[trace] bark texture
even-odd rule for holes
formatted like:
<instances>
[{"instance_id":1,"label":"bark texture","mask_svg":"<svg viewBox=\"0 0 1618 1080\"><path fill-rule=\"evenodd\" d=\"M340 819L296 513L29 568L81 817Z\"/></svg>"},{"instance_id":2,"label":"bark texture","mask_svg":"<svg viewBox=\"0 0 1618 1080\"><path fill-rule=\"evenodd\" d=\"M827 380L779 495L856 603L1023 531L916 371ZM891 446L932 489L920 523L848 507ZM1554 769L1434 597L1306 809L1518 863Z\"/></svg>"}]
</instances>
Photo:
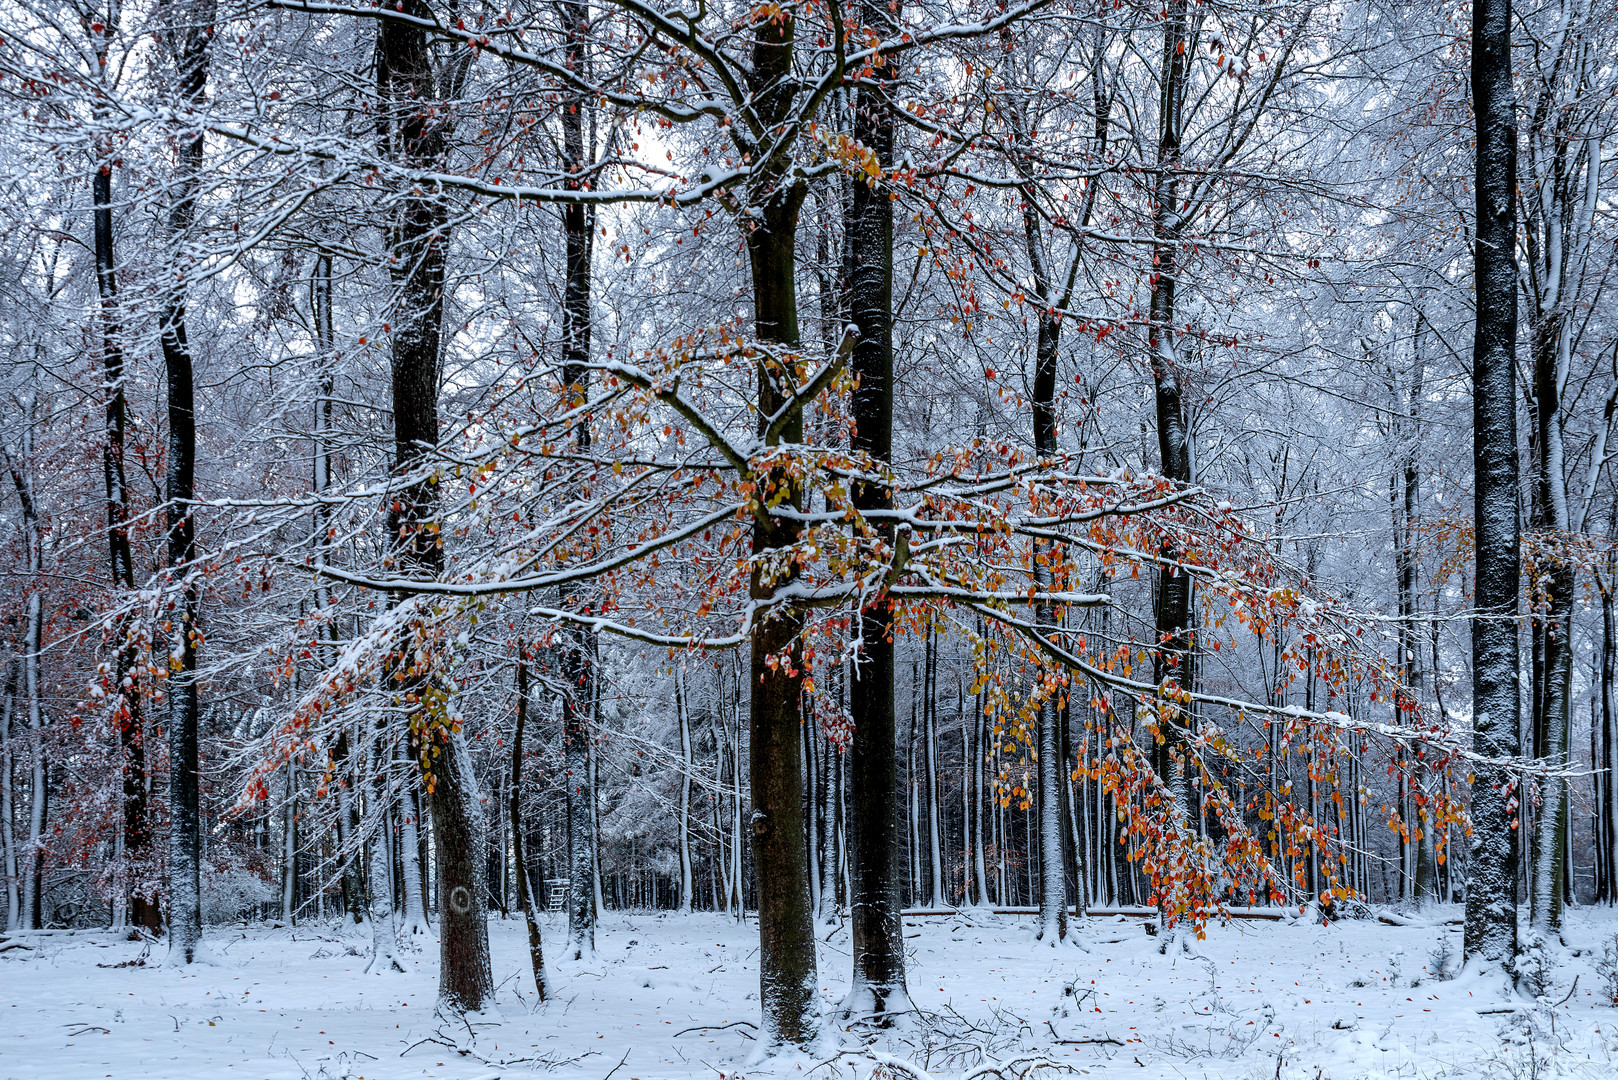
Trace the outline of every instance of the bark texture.
<instances>
[{"instance_id":1,"label":"bark texture","mask_svg":"<svg viewBox=\"0 0 1618 1080\"><path fill-rule=\"evenodd\" d=\"M1474 749L1489 758L1510 758L1518 754L1520 713L1517 678L1517 623L1520 581L1517 493L1515 348L1517 327L1516 210L1516 110L1511 68L1511 0L1477 0L1473 6L1471 83L1476 130L1476 236L1474 254L1476 313L1473 359L1475 578L1475 615L1472 622ZM1472 831L1463 946L1468 959L1509 966L1517 951L1518 810L1516 784L1508 769L1480 763L1475 769L1471 795Z\"/></svg>"},{"instance_id":2,"label":"bark texture","mask_svg":"<svg viewBox=\"0 0 1618 1080\"><path fill-rule=\"evenodd\" d=\"M849 908L852 957L851 990L841 1009L844 1018L871 1017L880 1022L891 1013L908 1011L901 912L901 871L899 861L899 784L895 706L894 611L887 597L881 594L860 618L861 653L851 667L850 712L854 727L849 754ZM852 395L853 448L883 463L891 462L894 401L894 363L892 337L893 210L886 184L854 178L845 223L849 315L858 332L850 358L858 384ZM853 134L885 170L892 165L895 126L886 93L869 83L859 91L853 118ZM861 512L891 510L892 492L882 484L856 483L851 497ZM896 539L893 524L878 521L872 531L879 550L892 553ZM861 6L861 18L883 27L890 15L873 2Z\"/></svg>"},{"instance_id":3,"label":"bark texture","mask_svg":"<svg viewBox=\"0 0 1618 1080\"><path fill-rule=\"evenodd\" d=\"M192 578L196 549L194 510L197 453L194 362L187 334L186 313L189 263L183 248L193 229L205 146L200 129L178 131L176 194L167 225L175 263L161 318L161 343L166 375L168 435L165 486L168 573L179 598L171 617L168 701L170 840L169 891L170 959L189 964L195 957L202 933L201 892L202 830L200 816L198 729L200 705L196 672L201 639L199 594ZM195 0L166 7L164 36L173 66L175 107L180 110L199 110L204 106L215 0Z\"/></svg>"},{"instance_id":4,"label":"bark texture","mask_svg":"<svg viewBox=\"0 0 1618 1080\"><path fill-rule=\"evenodd\" d=\"M397 312L391 351L396 476L413 478L397 492L389 513L389 536L395 537L394 566L401 574L430 578L442 573L444 559L438 522L436 486L429 479L412 477L438 441L438 403L446 256L449 239L448 206L435 192L420 192L401 198L389 231ZM457 1012L479 1012L492 1003L493 988L486 928L485 821L468 752L444 689L407 659L416 652L407 630L392 673L395 694L407 715L429 772L427 785L438 893L440 951L439 1006ZM376 69L379 95L386 108L378 123L386 152L409 166L436 165L444 157L448 110L427 110L422 102L457 96L464 69L453 62L438 70L422 28L384 20L379 25ZM413 0L403 10L426 20L433 17L425 2Z\"/></svg>"}]
</instances>

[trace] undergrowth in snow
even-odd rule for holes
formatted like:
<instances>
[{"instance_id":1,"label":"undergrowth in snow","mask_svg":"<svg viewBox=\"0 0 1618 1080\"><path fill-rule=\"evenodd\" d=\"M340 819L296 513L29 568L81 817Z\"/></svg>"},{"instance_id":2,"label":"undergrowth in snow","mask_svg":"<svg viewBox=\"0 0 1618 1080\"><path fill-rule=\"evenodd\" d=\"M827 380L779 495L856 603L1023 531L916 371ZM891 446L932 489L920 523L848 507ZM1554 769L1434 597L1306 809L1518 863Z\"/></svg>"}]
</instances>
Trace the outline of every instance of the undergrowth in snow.
<instances>
[{"instance_id":1,"label":"undergrowth in snow","mask_svg":"<svg viewBox=\"0 0 1618 1080\"><path fill-rule=\"evenodd\" d=\"M1033 918L970 912L905 920L912 1013L890 1028L834 1021L849 969L847 926L823 930L819 957L826 1032L813 1052L760 1059L754 1039L757 1008L756 927L713 915L609 914L597 931L597 954L583 962L552 961L555 998L536 1003L520 919L490 921L499 1010L477 1017L445 1016L436 1010L435 946L419 939L404 974L365 975L369 941L335 926L214 926L208 931L211 963L183 970L161 967L163 951L100 932L34 934L0 953L0 1078L371 1080L552 1076L565 1080L762 1080L766 1078L1039 1080L1059 1076L1313 1080L1606 1078L1618 1070L1618 913L1573 911L1562 939L1541 941L1526 958L1521 982L1538 988L1537 997L1460 964L1459 910L1440 909L1399 926L1372 919L1333 923L1246 921L1211 927L1205 941L1178 934L1167 945L1138 918L1080 920L1070 947L1035 947ZM552 920L544 929L559 953L565 927Z\"/></svg>"}]
</instances>

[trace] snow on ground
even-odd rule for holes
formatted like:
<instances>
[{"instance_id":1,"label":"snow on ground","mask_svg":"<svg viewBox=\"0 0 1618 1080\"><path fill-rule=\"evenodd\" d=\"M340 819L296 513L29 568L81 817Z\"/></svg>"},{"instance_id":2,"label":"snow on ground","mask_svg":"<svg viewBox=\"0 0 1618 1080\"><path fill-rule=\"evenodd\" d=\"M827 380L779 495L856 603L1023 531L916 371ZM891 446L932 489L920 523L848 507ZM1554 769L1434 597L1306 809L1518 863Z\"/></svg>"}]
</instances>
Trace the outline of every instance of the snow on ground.
<instances>
[{"instance_id":1,"label":"snow on ground","mask_svg":"<svg viewBox=\"0 0 1618 1080\"><path fill-rule=\"evenodd\" d=\"M143 947L99 933L26 937L32 948L0 951L0 1078L151 1080L344 1077L478 1080L546 1074L569 1080L868 1076L874 1057L837 1052L863 1045L858 1033L834 1029L816 1055L754 1063L747 1024L757 1019L756 928L713 915L611 914L600 929L595 960L551 965L556 998L535 1010L521 920L490 920L501 1014L487 1027L444 1026L434 1016L436 944L426 940L409 975L364 975L366 942L328 927L212 927L213 964L182 970L133 965ZM1077 945L1055 949L1032 940L1032 918L974 913L906 919L910 991L921 1019L874 1046L944 1076L959 1074L985 1045L998 1060L1033 1049L1092 1077L1360 1080L1364 1078L1589 1078L1618 1076L1618 1012L1597 968L1618 929L1613 912L1570 912L1566 950L1557 948L1549 990L1536 1002L1472 974L1435 979L1460 953L1459 910L1446 910L1421 925L1240 921L1210 928L1206 940L1174 941L1165 956L1139 918L1094 919L1077 924ZM820 929L823 1001L830 1011L847 987L847 929ZM547 947L558 952L564 927L554 920L545 925Z\"/></svg>"}]
</instances>

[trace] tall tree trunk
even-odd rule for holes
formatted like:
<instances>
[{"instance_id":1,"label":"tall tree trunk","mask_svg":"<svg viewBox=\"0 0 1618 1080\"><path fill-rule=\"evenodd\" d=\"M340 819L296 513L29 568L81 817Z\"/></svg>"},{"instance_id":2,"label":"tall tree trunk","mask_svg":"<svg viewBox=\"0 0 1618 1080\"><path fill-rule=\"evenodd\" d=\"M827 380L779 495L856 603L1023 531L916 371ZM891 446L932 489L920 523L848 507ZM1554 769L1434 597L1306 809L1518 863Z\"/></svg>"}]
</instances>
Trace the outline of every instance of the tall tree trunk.
<instances>
[{"instance_id":1,"label":"tall tree trunk","mask_svg":"<svg viewBox=\"0 0 1618 1080\"><path fill-rule=\"evenodd\" d=\"M984 769L990 735L984 711L984 694L981 692L974 697L974 714L969 722L972 733L970 771L973 810L971 825L973 873L978 904L987 906L992 903L986 862L990 827L987 819L992 816L992 789L984 780Z\"/></svg>"},{"instance_id":2,"label":"tall tree trunk","mask_svg":"<svg viewBox=\"0 0 1618 1080\"><path fill-rule=\"evenodd\" d=\"M744 917L746 896L744 872L742 749L742 736L740 710L740 665L736 662L733 672L731 703L731 720L727 727L727 743L729 747L731 770L729 844L729 875L730 888L727 900L727 909L739 923Z\"/></svg>"},{"instance_id":3,"label":"tall tree trunk","mask_svg":"<svg viewBox=\"0 0 1618 1080\"><path fill-rule=\"evenodd\" d=\"M0 700L0 861L0 876L4 877L7 917L5 927L8 932L22 929L22 901L19 886L19 847L14 827L14 773L16 736L13 729L16 695L16 669L14 661L8 661L3 696Z\"/></svg>"},{"instance_id":4,"label":"tall tree trunk","mask_svg":"<svg viewBox=\"0 0 1618 1080\"><path fill-rule=\"evenodd\" d=\"M45 830L49 767L44 738L41 665L44 620L43 587L44 524L37 510L31 473L25 471L32 456L32 408L30 404L23 444L18 459L5 452L5 462L22 510L22 531L26 553L27 595L22 664L27 728L30 740L30 795L27 842L22 855L22 906L20 922L23 929L42 929L46 920L43 908L44 894Z\"/></svg>"},{"instance_id":5,"label":"tall tree trunk","mask_svg":"<svg viewBox=\"0 0 1618 1080\"><path fill-rule=\"evenodd\" d=\"M939 756L937 741L937 635L929 628L924 669L923 727L924 776L929 877L926 907L935 907L945 902L944 871L943 863Z\"/></svg>"},{"instance_id":6,"label":"tall tree trunk","mask_svg":"<svg viewBox=\"0 0 1618 1080\"><path fill-rule=\"evenodd\" d=\"M816 799L819 814L821 849L818 869L819 879L819 896L818 917L823 924L829 925L837 921L837 871L840 855L840 842L837 806L837 774L840 768L840 757L837 745L817 729L815 740L821 763L818 773ZM840 704L846 691L846 667L839 667L835 673Z\"/></svg>"},{"instance_id":7,"label":"tall tree trunk","mask_svg":"<svg viewBox=\"0 0 1618 1080\"><path fill-rule=\"evenodd\" d=\"M973 807L972 773L973 767L972 743L974 734L969 731L965 711L964 687L957 674L957 726L959 730L962 755L960 776L961 788L962 883L961 906L968 907L981 903L981 894L974 890L972 863L976 840L972 833Z\"/></svg>"},{"instance_id":8,"label":"tall tree trunk","mask_svg":"<svg viewBox=\"0 0 1618 1080\"><path fill-rule=\"evenodd\" d=\"M1577 265L1581 262L1586 201L1578 192L1583 154L1567 148L1566 111L1554 107L1555 76L1543 85L1534 112L1528 147L1535 188L1525 229L1528 238L1532 374L1531 399L1533 476L1530 526L1539 537L1543 568L1534 600L1542 614L1533 620L1534 666L1531 721L1534 757L1551 770L1564 773L1569 763L1573 655L1572 624L1576 599L1576 567L1567 548L1571 529L1563 439L1565 421L1563 397L1571 366L1574 326L1569 315ZM1569 837L1568 781L1563 774L1542 778L1533 845L1531 919L1537 928L1559 929L1565 902L1566 850ZM1557 143L1542 174L1538 162L1541 141ZM1596 192L1593 174L1587 183L1589 212L1594 213ZM1561 68L1569 38L1562 38L1555 65Z\"/></svg>"},{"instance_id":9,"label":"tall tree trunk","mask_svg":"<svg viewBox=\"0 0 1618 1080\"><path fill-rule=\"evenodd\" d=\"M594 952L599 890L591 765L592 720L595 695L594 650L590 632L576 625L563 631L562 673L567 689L562 702L565 766L567 778L567 811L570 890L568 912L570 958L577 959ZM593 210L581 201L563 204L565 271L563 306L563 359L568 408L577 408L588 402L592 334L591 285ZM592 103L583 95L574 95L560 113L567 189L580 191L593 149L586 146L585 116ZM571 69L584 73L590 60L587 51L588 13L583 3L565 2L557 6L567 38L566 61ZM586 418L575 427L575 443L580 452L588 452L592 435ZM562 606L577 607L582 599L564 591Z\"/></svg>"},{"instance_id":10,"label":"tall tree trunk","mask_svg":"<svg viewBox=\"0 0 1618 1080\"><path fill-rule=\"evenodd\" d=\"M1615 713L1614 688L1615 669L1618 665L1618 622L1615 618L1615 599L1613 595L1612 561L1609 555L1605 582L1599 581L1602 617L1602 633L1599 666L1599 722L1602 772L1597 774L1598 790L1597 800L1601 829L1599 834L1605 872L1605 892L1601 898L1610 904L1618 902L1618 806L1614 796L1618 791L1614 776L1614 750L1618 740L1618 717Z\"/></svg>"},{"instance_id":11,"label":"tall tree trunk","mask_svg":"<svg viewBox=\"0 0 1618 1080\"><path fill-rule=\"evenodd\" d=\"M803 814L802 741L802 613L786 604L753 630L751 646L750 766L753 846L759 914L761 998L765 1044L808 1045L819 1031L815 997L815 952ZM782 191L768 196L747 238L753 270L757 332L762 341L794 350L798 345L794 256L795 226L801 191ZM791 520L760 511L755 514L752 547L756 568L772 563L771 552L792 546L802 528ZM791 20L760 31L761 46L755 53L764 71L790 56ZM760 416L772 416L787 403L775 381L788 375L760 368ZM755 601L768 602L779 588L791 583L792 572L770 580L762 569L754 569L750 592ZM784 473L762 480L761 487L787 488L779 505L795 508L801 500L799 481ZM782 442L797 443L802 439L801 415L781 435ZM784 79L785 66L769 78Z\"/></svg>"},{"instance_id":12,"label":"tall tree trunk","mask_svg":"<svg viewBox=\"0 0 1618 1080\"><path fill-rule=\"evenodd\" d=\"M113 146L107 141L98 148L98 158L92 177L93 235L105 402L103 462L109 574L112 588L127 595L134 590L134 569L129 533L130 510L125 461L125 447L128 418L122 316L119 306L112 195ZM129 639L129 618L120 619L113 631L113 669L106 688L114 695L113 725L119 736L121 757L123 857L130 922L152 934L161 931L161 906L139 884L151 878L152 824L149 811L144 716L140 692L132 679L136 649ZM103 31L95 32L94 47L100 72L107 73L109 40L117 21L110 17Z\"/></svg>"},{"instance_id":13,"label":"tall tree trunk","mask_svg":"<svg viewBox=\"0 0 1618 1080\"><path fill-rule=\"evenodd\" d=\"M692 912L693 894L693 869L690 837L691 829L690 799L693 762L691 733L689 717L689 703L685 689L683 668L676 666L675 677L676 704L681 750L681 763L679 804L677 811L678 854L680 879L678 909L683 915Z\"/></svg>"},{"instance_id":14,"label":"tall tree trunk","mask_svg":"<svg viewBox=\"0 0 1618 1080\"><path fill-rule=\"evenodd\" d=\"M406 659L416 653L408 630L398 643L391 681L421 745L432 825L438 896L440 948L439 1004L457 1012L480 1012L492 1001L493 989L486 924L485 863L486 822L465 737L453 719L443 689ZM391 351L396 476L411 476L439 441L437 407L449 225L447 207L440 197L424 193L403 198L389 234L397 312ZM443 73L447 85L439 87L428 38L419 26L385 20L379 25L376 67L386 151L403 165L435 167L445 155L447 112L423 107L423 103L459 94L455 67ZM397 491L387 521L397 573L436 579L444 564L436 485L420 477ZM433 17L424 0L411 0L403 10L426 21Z\"/></svg>"},{"instance_id":15,"label":"tall tree trunk","mask_svg":"<svg viewBox=\"0 0 1618 1080\"><path fill-rule=\"evenodd\" d=\"M1473 356L1475 583L1472 626L1474 749L1490 761L1509 761L1519 753L1518 645L1517 622L1520 585L1515 353L1517 323L1516 214L1516 114L1511 62L1512 0L1475 0L1472 15L1471 87L1476 128L1475 330ZM1517 952L1518 839L1515 780L1507 767L1483 762L1474 767L1471 798L1472 829L1463 948L1468 959L1509 966Z\"/></svg>"},{"instance_id":16,"label":"tall tree trunk","mask_svg":"<svg viewBox=\"0 0 1618 1080\"><path fill-rule=\"evenodd\" d=\"M751 634L750 748L751 824L760 937L761 1041L766 1046L811 1044L818 1034L816 955L805 840L801 737L803 689L802 612L790 603L777 604ZM794 242L807 184L791 177L784 154L761 160L743 225L751 268L756 336L763 343L796 354L799 344ZM772 468L753 477L759 497L753 505L751 599L766 605L797 576L794 568L776 568L775 553L794 546L802 531L799 522L770 513L761 500L767 490L775 507L801 509L803 483L788 470ZM793 56L797 21L787 8L767 16L761 8L753 17L749 85L758 115L767 128L786 121L794 101ZM803 442L802 409L790 408L780 426L767 430L764 420L789 407L787 392L793 373L761 359L757 368L760 435L768 446Z\"/></svg>"},{"instance_id":17,"label":"tall tree trunk","mask_svg":"<svg viewBox=\"0 0 1618 1080\"><path fill-rule=\"evenodd\" d=\"M198 741L199 691L196 673L200 641L199 597L193 564L196 558L194 510L196 458L195 376L186 323L190 261L183 250L193 228L200 189L204 144L201 130L179 130L175 193L166 227L174 266L161 317L161 343L166 373L168 435L165 486L168 573L180 596L172 618L168 704L170 836L169 894L170 959L182 963L192 963L201 939L201 833ZM215 0L173 0L165 5L164 39L174 66L173 100L177 111L200 110L204 104L215 9Z\"/></svg>"},{"instance_id":18,"label":"tall tree trunk","mask_svg":"<svg viewBox=\"0 0 1618 1080\"><path fill-rule=\"evenodd\" d=\"M861 654L851 666L850 710L853 730L848 759L848 831L850 936L853 957L851 989L840 1010L845 1017L874 1017L877 1022L911 1009L905 981L899 853L899 783L894 685L895 677L894 607L884 593L860 614ZM849 317L858 330L850 361L858 382L852 398L852 448L886 467L892 460L894 377L892 295L893 265L893 213L887 185L858 176L851 181L845 226ZM853 113L853 135L886 173L894 161L894 121L887 93L868 82L859 90ZM856 483L851 496L860 512L881 513L892 508L892 492L886 484ZM892 28L899 16L874 0L865 0L858 11L862 22L875 28ZM883 555L893 552L897 536L891 523L878 519L873 525L873 541ZM877 73L892 78L891 65L880 57L872 62Z\"/></svg>"},{"instance_id":19,"label":"tall tree trunk","mask_svg":"<svg viewBox=\"0 0 1618 1080\"><path fill-rule=\"evenodd\" d=\"M297 906L297 838L298 834L297 793L297 767L295 761L289 760L286 765L286 792L283 808L284 824L282 842L282 890L281 911L283 920L288 926L295 925Z\"/></svg>"},{"instance_id":20,"label":"tall tree trunk","mask_svg":"<svg viewBox=\"0 0 1618 1080\"><path fill-rule=\"evenodd\" d=\"M1184 102L1191 45L1187 38L1187 0L1170 0L1164 25L1160 70L1159 137L1153 204L1153 274L1149 308L1148 345L1155 395L1157 437L1162 476L1177 486L1188 486L1192 479L1190 437L1184 399L1183 371L1176 344L1176 301L1179 247L1183 223L1179 195ZM1155 629L1158 643L1154 658L1154 678L1164 699L1158 708L1168 721L1160 728L1155 767L1175 807L1191 811L1183 740L1171 725L1184 725L1190 713L1179 698L1190 687L1192 583L1189 576L1174 565L1182 553L1170 539L1159 552L1166 564L1157 572Z\"/></svg>"},{"instance_id":21,"label":"tall tree trunk","mask_svg":"<svg viewBox=\"0 0 1618 1080\"><path fill-rule=\"evenodd\" d=\"M1059 704L1054 692L1041 696L1036 733L1036 808L1039 854L1037 939L1053 945L1066 939L1068 911L1063 844L1064 783L1062 772ZM1021 193L1025 247L1030 263L1036 312L1036 347L1031 399L1035 455L1048 460L1058 452L1055 388L1061 329L1061 308L1066 306L1050 276L1048 260L1031 190L1026 187ZM1054 545L1044 539L1034 542L1031 571L1036 586L1042 594L1052 591L1052 562L1059 557ZM1058 633L1056 609L1046 602L1035 608L1035 620L1043 634L1054 637ZM1014 124L1020 144L1023 125L1019 120ZM1019 157L1019 168L1029 180L1027 166Z\"/></svg>"}]
</instances>

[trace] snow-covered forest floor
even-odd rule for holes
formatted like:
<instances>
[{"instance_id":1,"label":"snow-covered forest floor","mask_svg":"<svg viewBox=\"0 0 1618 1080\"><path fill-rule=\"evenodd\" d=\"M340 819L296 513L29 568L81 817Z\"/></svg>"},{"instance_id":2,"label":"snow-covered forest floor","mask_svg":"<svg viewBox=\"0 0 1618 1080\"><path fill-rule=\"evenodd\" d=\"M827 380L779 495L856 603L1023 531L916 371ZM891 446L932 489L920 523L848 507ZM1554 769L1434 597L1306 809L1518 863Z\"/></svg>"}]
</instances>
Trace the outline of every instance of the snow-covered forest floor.
<instances>
[{"instance_id":1,"label":"snow-covered forest floor","mask_svg":"<svg viewBox=\"0 0 1618 1080\"><path fill-rule=\"evenodd\" d=\"M910 1028L870 1038L829 1025L820 1054L754 1063L749 1021L757 1018L756 928L713 915L608 914L592 961L552 964L555 999L535 1009L521 920L490 920L501 1007L489 1026L445 1026L435 1018L436 947L429 937L408 975L365 975L367 942L327 926L210 928L213 962L180 970L135 965L143 946L94 932L20 938L32 947L0 951L0 1078L480 1078L539 1074L590 1080L868 1075L879 1058L859 1047L905 1058L936 1076L959 1075L985 1050L996 1060L1033 1050L1089 1076L1267 1078L1610 1077L1618 1067L1618 1017L1609 982L1618 915L1608 910L1570 912L1564 947L1551 949L1547 987L1537 1001L1455 968L1460 950L1459 909L1440 909L1405 927L1372 920L1333 923L1238 921L1163 952L1140 918L1100 918L1078 922L1075 945L1054 949L1032 940L1031 918L978 913L906 919L910 990L918 1014ZM822 929L819 961L828 1020L847 986L847 927ZM545 926L548 948L558 951L564 928L554 919Z\"/></svg>"}]
</instances>

